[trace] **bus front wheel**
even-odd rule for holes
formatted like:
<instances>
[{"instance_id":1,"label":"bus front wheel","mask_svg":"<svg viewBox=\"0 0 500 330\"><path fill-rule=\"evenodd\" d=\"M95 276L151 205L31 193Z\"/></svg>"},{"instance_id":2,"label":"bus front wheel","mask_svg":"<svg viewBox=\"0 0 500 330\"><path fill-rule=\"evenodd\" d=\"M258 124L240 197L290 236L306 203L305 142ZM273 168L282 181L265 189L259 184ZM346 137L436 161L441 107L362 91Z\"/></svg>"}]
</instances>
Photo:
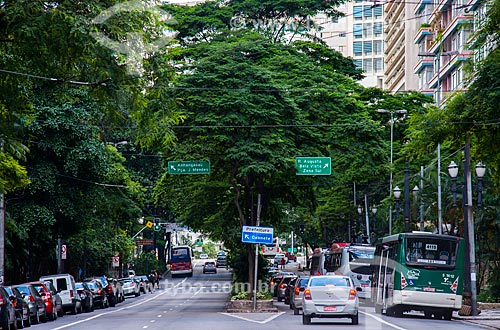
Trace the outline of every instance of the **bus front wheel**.
<instances>
[{"instance_id":1,"label":"bus front wheel","mask_svg":"<svg viewBox=\"0 0 500 330\"><path fill-rule=\"evenodd\" d=\"M452 318L453 311L451 310L446 310L444 311L443 312L443 316L444 320L446 320L450 321Z\"/></svg>"}]
</instances>

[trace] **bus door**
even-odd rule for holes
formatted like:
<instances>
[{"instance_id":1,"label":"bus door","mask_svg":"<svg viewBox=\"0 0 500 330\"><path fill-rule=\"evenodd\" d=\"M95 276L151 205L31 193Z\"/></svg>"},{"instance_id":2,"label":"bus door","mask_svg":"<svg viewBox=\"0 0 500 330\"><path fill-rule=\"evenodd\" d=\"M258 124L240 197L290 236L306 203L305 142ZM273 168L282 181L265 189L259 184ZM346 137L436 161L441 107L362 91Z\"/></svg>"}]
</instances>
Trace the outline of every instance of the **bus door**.
<instances>
[{"instance_id":1,"label":"bus door","mask_svg":"<svg viewBox=\"0 0 500 330\"><path fill-rule=\"evenodd\" d=\"M383 310L387 308L387 306L392 306L392 299L394 288L394 275L393 264L391 259L393 252L392 247L386 246L382 246L379 262L377 266L378 271L377 275L377 279L376 296L375 303L381 305Z\"/></svg>"}]
</instances>

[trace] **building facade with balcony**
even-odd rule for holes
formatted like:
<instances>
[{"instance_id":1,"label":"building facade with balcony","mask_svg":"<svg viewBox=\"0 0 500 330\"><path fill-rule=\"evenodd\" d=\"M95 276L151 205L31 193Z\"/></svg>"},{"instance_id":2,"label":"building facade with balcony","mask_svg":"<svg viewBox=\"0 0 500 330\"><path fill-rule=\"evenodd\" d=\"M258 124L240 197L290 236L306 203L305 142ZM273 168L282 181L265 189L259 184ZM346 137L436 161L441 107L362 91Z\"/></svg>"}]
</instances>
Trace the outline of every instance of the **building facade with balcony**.
<instances>
[{"instance_id":1,"label":"building facade with balcony","mask_svg":"<svg viewBox=\"0 0 500 330\"><path fill-rule=\"evenodd\" d=\"M417 47L413 41L416 31L415 17L412 4L408 2L391 0L385 4L384 13L385 27L384 31L385 39L385 89L394 92L414 90L418 90L418 78L413 69L417 61Z\"/></svg>"},{"instance_id":2,"label":"building facade with balcony","mask_svg":"<svg viewBox=\"0 0 500 330\"><path fill-rule=\"evenodd\" d=\"M418 48L419 59L414 68L414 72L419 78L419 90L424 93L433 96L438 106L443 106L455 92L466 90L467 80L463 68L464 61L470 59L473 53L468 47L472 30L473 17L470 10L470 6L463 0L420 0L414 8L415 16L419 18L419 27L414 36L414 41Z\"/></svg>"}]
</instances>

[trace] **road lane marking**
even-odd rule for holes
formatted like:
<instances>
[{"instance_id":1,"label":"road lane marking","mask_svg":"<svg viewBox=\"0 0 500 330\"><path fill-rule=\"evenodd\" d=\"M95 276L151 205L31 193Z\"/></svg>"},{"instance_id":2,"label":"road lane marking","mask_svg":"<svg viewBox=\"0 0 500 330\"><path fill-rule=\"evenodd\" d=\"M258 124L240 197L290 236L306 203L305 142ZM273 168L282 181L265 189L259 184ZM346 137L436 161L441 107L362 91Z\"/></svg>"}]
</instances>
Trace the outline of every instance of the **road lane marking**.
<instances>
[{"instance_id":1,"label":"road lane marking","mask_svg":"<svg viewBox=\"0 0 500 330\"><path fill-rule=\"evenodd\" d=\"M360 311L358 312L364 315L368 316L384 324L399 330L407 330L407 329L396 325L386 321L379 317L365 312Z\"/></svg>"},{"instance_id":2,"label":"road lane marking","mask_svg":"<svg viewBox=\"0 0 500 330\"><path fill-rule=\"evenodd\" d=\"M219 314L225 315L239 319L246 321L255 323L264 324L269 322L282 315L286 313L287 312L281 312L271 316L266 319L261 321L255 320L238 315L223 312Z\"/></svg>"},{"instance_id":3,"label":"road lane marking","mask_svg":"<svg viewBox=\"0 0 500 330\"><path fill-rule=\"evenodd\" d=\"M147 303L160 297L169 292L165 291L164 291L152 297L134 304L109 311L100 313L84 319L64 325L63 325L59 327L51 329L53 330L58 330L68 328L85 322L90 321L102 316L115 313L141 305Z\"/></svg>"}]
</instances>

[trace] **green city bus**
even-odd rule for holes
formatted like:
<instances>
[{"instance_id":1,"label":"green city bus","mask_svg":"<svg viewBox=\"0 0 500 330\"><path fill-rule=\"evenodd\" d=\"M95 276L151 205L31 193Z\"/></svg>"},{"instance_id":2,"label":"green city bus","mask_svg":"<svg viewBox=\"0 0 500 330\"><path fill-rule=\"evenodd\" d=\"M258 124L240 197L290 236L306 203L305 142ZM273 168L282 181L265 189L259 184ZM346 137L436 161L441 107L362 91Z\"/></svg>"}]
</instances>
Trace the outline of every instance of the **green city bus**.
<instances>
[{"instance_id":1,"label":"green city bus","mask_svg":"<svg viewBox=\"0 0 500 330\"><path fill-rule=\"evenodd\" d=\"M456 236L441 235L423 232L413 232L396 234L379 239L376 244L375 257L373 266L372 299L377 313L385 313L392 316L401 316L403 312L416 311L423 311L426 318L432 318L450 320L454 310L460 310L462 303L462 299L464 268L464 239Z\"/></svg>"}]
</instances>

